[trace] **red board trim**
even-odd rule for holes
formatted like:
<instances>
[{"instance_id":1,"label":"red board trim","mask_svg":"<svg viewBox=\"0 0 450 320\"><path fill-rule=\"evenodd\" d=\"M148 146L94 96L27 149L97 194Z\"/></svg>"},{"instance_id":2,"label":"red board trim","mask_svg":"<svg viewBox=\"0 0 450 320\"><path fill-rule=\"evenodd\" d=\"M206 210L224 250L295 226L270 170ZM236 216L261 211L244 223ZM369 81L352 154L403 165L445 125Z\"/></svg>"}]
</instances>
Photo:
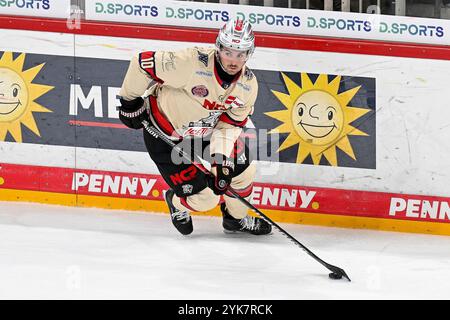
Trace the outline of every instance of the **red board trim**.
<instances>
[{"instance_id":1,"label":"red board trim","mask_svg":"<svg viewBox=\"0 0 450 320\"><path fill-rule=\"evenodd\" d=\"M81 21L78 29L69 29L66 20L62 19L35 18L15 16L0 16L0 29L13 29L39 31L56 32L75 34L107 36L174 41L214 43L217 35L217 30L209 29L166 26L141 25L111 22ZM281 34L256 33L256 47L263 47L315 51L373 55L431 59L450 60L450 46L379 41L342 38L330 38Z\"/></svg>"},{"instance_id":2,"label":"red board trim","mask_svg":"<svg viewBox=\"0 0 450 320\"><path fill-rule=\"evenodd\" d=\"M311 213L319 215L328 214L346 217L357 217L386 219L400 221L432 222L450 225L450 197L444 197L375 192L367 191L324 188L278 184L254 183L252 195L252 203L257 207L262 209L279 210L286 212L298 212ZM163 200L163 193L168 187L161 175L136 173L129 173L79 169L7 164L0 164L0 189L19 190L111 197L118 198L157 200ZM430 206L434 206L436 210L436 216L432 217ZM393 206L397 209L392 211Z\"/></svg>"}]
</instances>

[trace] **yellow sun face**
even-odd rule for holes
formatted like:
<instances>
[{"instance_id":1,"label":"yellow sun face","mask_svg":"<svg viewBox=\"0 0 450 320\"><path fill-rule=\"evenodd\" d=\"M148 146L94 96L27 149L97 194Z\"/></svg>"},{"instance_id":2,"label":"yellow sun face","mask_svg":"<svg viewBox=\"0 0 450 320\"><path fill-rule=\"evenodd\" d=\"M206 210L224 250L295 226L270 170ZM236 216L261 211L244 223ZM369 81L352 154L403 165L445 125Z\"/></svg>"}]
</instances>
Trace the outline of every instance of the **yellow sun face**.
<instances>
[{"instance_id":1,"label":"yellow sun face","mask_svg":"<svg viewBox=\"0 0 450 320\"><path fill-rule=\"evenodd\" d=\"M317 145L328 145L337 139L342 131L344 118L342 109L336 99L329 93L317 90L312 90L301 95L295 103L292 109L292 120L294 128L297 133L303 141Z\"/></svg>"},{"instance_id":2,"label":"yellow sun face","mask_svg":"<svg viewBox=\"0 0 450 320\"><path fill-rule=\"evenodd\" d=\"M11 70L4 68L0 67L0 111L1 119L0 121L5 122L14 120L20 117L26 109L27 102L28 96L27 88L23 79L16 73Z\"/></svg>"},{"instance_id":3,"label":"yellow sun face","mask_svg":"<svg viewBox=\"0 0 450 320\"><path fill-rule=\"evenodd\" d=\"M45 64L42 64L24 71L22 70L24 65L25 57L23 53L14 60L11 52L5 52L0 60L0 141L4 141L7 133L11 134L15 141L22 142L22 137L21 124L23 124L40 137L39 130L33 117L33 112L53 112L34 102L36 99L53 89L53 87L31 83Z\"/></svg>"},{"instance_id":4,"label":"yellow sun face","mask_svg":"<svg viewBox=\"0 0 450 320\"><path fill-rule=\"evenodd\" d=\"M310 154L314 164L319 164L323 155L331 165L337 166L336 146L355 160L356 160L348 135L368 136L368 135L349 124L371 110L352 107L347 105L359 90L360 86L338 94L341 77L337 76L329 84L327 74L321 74L313 85L307 74L301 73L302 88L282 73L289 94L272 91L286 108L285 110L264 113L284 123L279 126L268 133L290 133L277 151L279 152L297 144L299 144L296 162L301 164Z\"/></svg>"}]
</instances>

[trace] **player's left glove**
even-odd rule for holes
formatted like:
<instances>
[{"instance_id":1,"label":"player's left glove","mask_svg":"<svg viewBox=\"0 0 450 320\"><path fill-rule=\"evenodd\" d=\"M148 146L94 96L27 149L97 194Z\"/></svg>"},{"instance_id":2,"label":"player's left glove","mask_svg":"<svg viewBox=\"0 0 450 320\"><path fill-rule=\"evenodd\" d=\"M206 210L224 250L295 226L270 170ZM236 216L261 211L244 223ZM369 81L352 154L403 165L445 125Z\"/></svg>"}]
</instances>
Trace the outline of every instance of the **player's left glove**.
<instances>
[{"instance_id":1,"label":"player's left glove","mask_svg":"<svg viewBox=\"0 0 450 320\"><path fill-rule=\"evenodd\" d=\"M143 98L139 97L135 99L130 101L120 98L121 105L119 108L119 117L122 122L128 127L134 129L140 129L143 127L142 122L144 120L148 120L148 114L144 102Z\"/></svg>"},{"instance_id":2,"label":"player's left glove","mask_svg":"<svg viewBox=\"0 0 450 320\"><path fill-rule=\"evenodd\" d=\"M208 183L210 187L216 195L221 195L225 193L232 180L234 169L234 164L233 160L221 154L213 154L212 157L213 158L212 169L211 168L212 175L210 175Z\"/></svg>"}]
</instances>

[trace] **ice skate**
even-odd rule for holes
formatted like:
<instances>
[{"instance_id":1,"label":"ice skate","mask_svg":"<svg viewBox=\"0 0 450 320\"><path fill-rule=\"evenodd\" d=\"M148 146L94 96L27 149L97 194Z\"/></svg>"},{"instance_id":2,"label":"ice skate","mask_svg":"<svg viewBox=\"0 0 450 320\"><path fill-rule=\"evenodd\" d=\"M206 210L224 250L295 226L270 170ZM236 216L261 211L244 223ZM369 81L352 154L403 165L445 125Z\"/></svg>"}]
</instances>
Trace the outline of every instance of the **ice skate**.
<instances>
[{"instance_id":1,"label":"ice skate","mask_svg":"<svg viewBox=\"0 0 450 320\"><path fill-rule=\"evenodd\" d=\"M261 218L255 217L248 215L242 219L236 219L231 216L228 212L224 203L221 204L221 209L223 216L223 227L225 233L237 233L235 232L249 233L255 235L263 235L270 234L272 229L270 224Z\"/></svg>"},{"instance_id":2,"label":"ice skate","mask_svg":"<svg viewBox=\"0 0 450 320\"><path fill-rule=\"evenodd\" d=\"M172 200L175 194L173 190L169 189L165 195L165 200L169 208L171 219L173 224L180 233L184 235L189 235L193 230L193 225L192 220L188 211L180 211L173 205Z\"/></svg>"}]
</instances>

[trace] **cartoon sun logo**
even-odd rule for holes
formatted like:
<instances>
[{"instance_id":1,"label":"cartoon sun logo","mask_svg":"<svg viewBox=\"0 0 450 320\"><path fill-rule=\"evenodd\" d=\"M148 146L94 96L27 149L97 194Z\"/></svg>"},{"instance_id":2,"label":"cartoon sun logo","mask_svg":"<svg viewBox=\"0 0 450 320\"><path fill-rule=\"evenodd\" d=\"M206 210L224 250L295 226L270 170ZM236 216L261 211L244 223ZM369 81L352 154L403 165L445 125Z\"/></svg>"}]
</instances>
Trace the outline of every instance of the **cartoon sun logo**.
<instances>
[{"instance_id":1,"label":"cartoon sun logo","mask_svg":"<svg viewBox=\"0 0 450 320\"><path fill-rule=\"evenodd\" d=\"M368 135L349 124L371 110L348 106L348 104L362 86L356 87L338 94L341 76L337 76L329 84L327 74L320 74L314 84L306 73L301 73L302 88L284 74L282 73L283 78L289 94L273 91L272 92L287 109L264 113L284 123L279 126L268 133L289 133L288 137L284 140L277 152L282 151L297 144L299 144L296 162L301 164L309 154L315 165L319 164L323 155L331 165L337 166L337 159L336 146L356 161L356 158L348 136L350 135L365 136Z\"/></svg>"},{"instance_id":2,"label":"cartoon sun logo","mask_svg":"<svg viewBox=\"0 0 450 320\"><path fill-rule=\"evenodd\" d=\"M22 142L22 137L21 124L23 124L39 137L41 135L33 117L33 112L53 112L35 102L36 99L53 89L54 87L32 83L33 80L41 70L44 64L39 65L23 71L23 67L25 60L25 53L20 54L14 61L12 52L5 52L0 60L0 141L5 141L6 134L9 132L16 142Z\"/></svg>"}]
</instances>

